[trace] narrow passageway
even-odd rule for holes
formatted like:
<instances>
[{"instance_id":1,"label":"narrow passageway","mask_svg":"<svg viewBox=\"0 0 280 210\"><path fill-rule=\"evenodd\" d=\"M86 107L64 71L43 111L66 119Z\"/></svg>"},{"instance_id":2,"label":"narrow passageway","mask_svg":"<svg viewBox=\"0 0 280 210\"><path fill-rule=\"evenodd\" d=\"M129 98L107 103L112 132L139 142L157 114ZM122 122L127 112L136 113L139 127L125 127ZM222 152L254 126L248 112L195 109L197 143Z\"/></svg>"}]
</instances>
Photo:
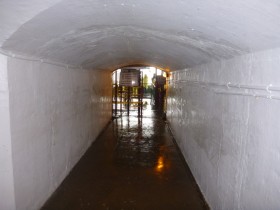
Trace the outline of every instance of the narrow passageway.
<instances>
[{"instance_id":1,"label":"narrow passageway","mask_svg":"<svg viewBox=\"0 0 280 210\"><path fill-rule=\"evenodd\" d=\"M204 0L82 0L0 0L0 205L0 210L77 209L169 209L206 209L203 198L212 210L280 210L280 204L280 70L280 0L246 0L218 1ZM160 115L145 108L152 105L165 109L169 128ZM176 140L174 145L169 127ZM136 117L136 113L143 118Z\"/></svg>"},{"instance_id":2,"label":"narrow passageway","mask_svg":"<svg viewBox=\"0 0 280 210\"><path fill-rule=\"evenodd\" d=\"M134 115L120 117L113 120L90 148L84 156L42 209L46 210L57 209L61 210L82 209L111 209L115 210L122 209L169 209L208 209L199 190L190 172L174 144L166 123L163 118L161 113L157 113L156 111L146 110L141 118Z\"/></svg>"}]
</instances>

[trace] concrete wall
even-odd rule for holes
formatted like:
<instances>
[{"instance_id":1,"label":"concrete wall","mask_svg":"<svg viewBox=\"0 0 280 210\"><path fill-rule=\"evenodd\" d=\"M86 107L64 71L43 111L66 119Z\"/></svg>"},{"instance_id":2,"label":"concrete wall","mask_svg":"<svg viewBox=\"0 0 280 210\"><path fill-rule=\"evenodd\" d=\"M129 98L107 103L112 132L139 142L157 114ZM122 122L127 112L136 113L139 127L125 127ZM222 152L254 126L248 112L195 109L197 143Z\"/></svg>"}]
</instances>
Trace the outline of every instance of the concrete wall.
<instances>
[{"instance_id":1,"label":"concrete wall","mask_svg":"<svg viewBox=\"0 0 280 210\"><path fill-rule=\"evenodd\" d=\"M7 57L0 54L0 165L1 163L0 170L0 209L10 210L15 208L14 189L13 171L12 162L11 136L10 133L10 120L9 97L8 81L7 72Z\"/></svg>"},{"instance_id":2,"label":"concrete wall","mask_svg":"<svg viewBox=\"0 0 280 210\"><path fill-rule=\"evenodd\" d=\"M173 72L170 87L168 103L168 119L176 139L190 168L208 203L214 209L256 209L280 209L280 139L280 73L279 69L280 63L280 50L276 49L242 56L232 59Z\"/></svg>"},{"instance_id":3,"label":"concrete wall","mask_svg":"<svg viewBox=\"0 0 280 210\"><path fill-rule=\"evenodd\" d=\"M12 58L8 58L8 75L10 95L11 132L15 193L16 209L23 210L30 210L40 208L74 166L111 118L111 80L110 73L95 71L68 68L39 62L35 62Z\"/></svg>"}]
</instances>

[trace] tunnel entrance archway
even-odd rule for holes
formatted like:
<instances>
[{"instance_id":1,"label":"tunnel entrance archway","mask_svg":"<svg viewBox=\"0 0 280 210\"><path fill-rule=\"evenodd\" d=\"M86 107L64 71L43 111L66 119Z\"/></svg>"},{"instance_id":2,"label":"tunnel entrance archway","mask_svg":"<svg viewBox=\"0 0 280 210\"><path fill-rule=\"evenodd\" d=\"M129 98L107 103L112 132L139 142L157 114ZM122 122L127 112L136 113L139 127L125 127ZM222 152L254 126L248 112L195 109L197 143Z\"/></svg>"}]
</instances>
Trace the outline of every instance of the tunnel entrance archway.
<instances>
[{"instance_id":1,"label":"tunnel entrance archway","mask_svg":"<svg viewBox=\"0 0 280 210\"><path fill-rule=\"evenodd\" d=\"M165 113L166 109L166 99L168 83L168 72L164 70L155 67L147 66L130 66L118 69L112 72L112 112L114 117L125 115L135 114L135 113L139 116L143 116L143 110L159 110Z\"/></svg>"}]
</instances>

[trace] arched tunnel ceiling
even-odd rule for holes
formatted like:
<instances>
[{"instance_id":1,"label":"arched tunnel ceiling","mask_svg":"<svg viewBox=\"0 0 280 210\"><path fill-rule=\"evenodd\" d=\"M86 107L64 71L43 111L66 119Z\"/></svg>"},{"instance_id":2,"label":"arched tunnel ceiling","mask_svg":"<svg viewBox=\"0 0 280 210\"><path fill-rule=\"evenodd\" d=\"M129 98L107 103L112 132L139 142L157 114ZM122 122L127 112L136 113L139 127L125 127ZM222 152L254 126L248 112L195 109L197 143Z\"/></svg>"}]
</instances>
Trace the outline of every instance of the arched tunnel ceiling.
<instances>
[{"instance_id":1,"label":"arched tunnel ceiling","mask_svg":"<svg viewBox=\"0 0 280 210\"><path fill-rule=\"evenodd\" d=\"M225 59L251 52L280 47L280 2L276 0L265 1L261 0L237 0L233 1L215 0L144 0L140 1L136 0L64 0L60 1L56 0L39 1L33 0L1 0L0 5L0 45L2 50L33 57L42 58L95 69L109 69L119 66L137 63L159 66L163 68L178 69L205 63L214 60Z\"/></svg>"}]
</instances>

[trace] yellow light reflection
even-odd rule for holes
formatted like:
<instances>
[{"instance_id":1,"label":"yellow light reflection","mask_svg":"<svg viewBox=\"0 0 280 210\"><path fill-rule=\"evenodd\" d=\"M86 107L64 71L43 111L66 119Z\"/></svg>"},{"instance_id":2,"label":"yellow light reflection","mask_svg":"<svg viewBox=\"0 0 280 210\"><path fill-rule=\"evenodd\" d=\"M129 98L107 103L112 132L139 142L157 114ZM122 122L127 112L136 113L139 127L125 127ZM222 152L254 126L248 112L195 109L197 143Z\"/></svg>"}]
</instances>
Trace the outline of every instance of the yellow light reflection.
<instances>
[{"instance_id":1,"label":"yellow light reflection","mask_svg":"<svg viewBox=\"0 0 280 210\"><path fill-rule=\"evenodd\" d=\"M164 160L163 156L160 156L158 159L156 167L156 169L159 173L160 172L163 170L164 166Z\"/></svg>"}]
</instances>

